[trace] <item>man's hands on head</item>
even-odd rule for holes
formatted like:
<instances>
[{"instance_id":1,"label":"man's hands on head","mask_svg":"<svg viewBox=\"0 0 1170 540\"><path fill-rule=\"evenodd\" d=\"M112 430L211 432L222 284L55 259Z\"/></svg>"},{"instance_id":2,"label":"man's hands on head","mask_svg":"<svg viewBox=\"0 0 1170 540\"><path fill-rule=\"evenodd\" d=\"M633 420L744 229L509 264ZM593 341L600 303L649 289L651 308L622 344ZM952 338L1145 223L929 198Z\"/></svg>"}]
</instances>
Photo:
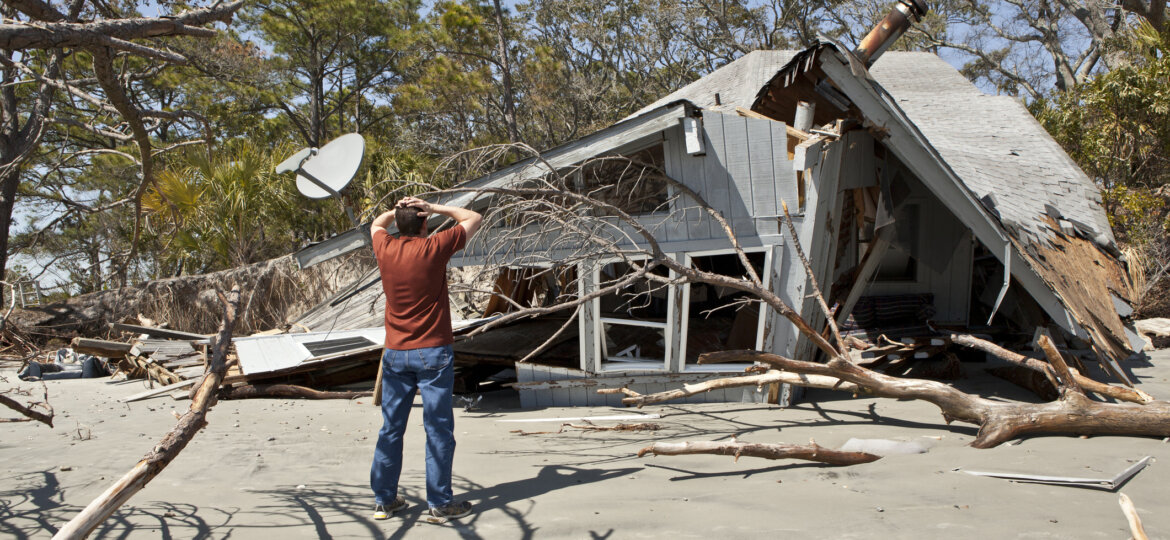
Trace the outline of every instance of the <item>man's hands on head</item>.
<instances>
[{"instance_id":1,"label":"man's hands on head","mask_svg":"<svg viewBox=\"0 0 1170 540\"><path fill-rule=\"evenodd\" d=\"M411 208L416 209L420 217L426 217L431 214L432 210L430 203L415 197L409 196L400 200L396 205L396 209Z\"/></svg>"},{"instance_id":2,"label":"man's hands on head","mask_svg":"<svg viewBox=\"0 0 1170 540\"><path fill-rule=\"evenodd\" d=\"M430 203L416 197L408 196L397 202L394 209L383 214L387 218L385 223L380 223L376 220L374 226L386 227L393 218L393 213L407 208L415 210L422 218L434 214L442 215L455 219L466 231L468 236L473 235L478 229L482 221L482 216L477 212L463 208Z\"/></svg>"}]
</instances>

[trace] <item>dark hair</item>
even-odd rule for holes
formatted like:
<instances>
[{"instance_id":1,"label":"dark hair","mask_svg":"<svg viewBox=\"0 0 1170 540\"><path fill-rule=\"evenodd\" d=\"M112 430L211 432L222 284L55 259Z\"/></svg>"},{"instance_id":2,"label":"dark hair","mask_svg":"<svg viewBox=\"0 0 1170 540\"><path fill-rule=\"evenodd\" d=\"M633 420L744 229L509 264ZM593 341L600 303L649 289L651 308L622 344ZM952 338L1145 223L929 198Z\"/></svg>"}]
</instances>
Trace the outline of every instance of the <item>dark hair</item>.
<instances>
[{"instance_id":1,"label":"dark hair","mask_svg":"<svg viewBox=\"0 0 1170 540\"><path fill-rule=\"evenodd\" d=\"M426 217L418 216L422 209L412 206L406 206L398 209L395 213L395 222L400 233L405 235L412 236L419 235Z\"/></svg>"}]
</instances>

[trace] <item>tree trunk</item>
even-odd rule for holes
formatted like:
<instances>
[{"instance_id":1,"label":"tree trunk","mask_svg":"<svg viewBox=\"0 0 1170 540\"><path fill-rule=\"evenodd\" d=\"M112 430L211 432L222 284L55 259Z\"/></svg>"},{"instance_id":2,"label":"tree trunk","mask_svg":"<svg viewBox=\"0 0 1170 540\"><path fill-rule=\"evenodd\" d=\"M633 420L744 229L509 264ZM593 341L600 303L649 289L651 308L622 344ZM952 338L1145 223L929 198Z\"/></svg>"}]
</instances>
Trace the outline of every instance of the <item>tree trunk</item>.
<instances>
[{"instance_id":1,"label":"tree trunk","mask_svg":"<svg viewBox=\"0 0 1170 540\"><path fill-rule=\"evenodd\" d=\"M505 19L500 0L493 0L497 42L496 51L500 65L503 91L502 101L504 120L510 142L520 142L520 138L515 111L514 85L512 77L505 32Z\"/></svg>"},{"instance_id":2,"label":"tree trunk","mask_svg":"<svg viewBox=\"0 0 1170 540\"><path fill-rule=\"evenodd\" d=\"M16 193L20 181L21 167L15 166L1 169L0 176L0 280L7 280L6 272L9 249L9 240ZM0 287L0 305L5 305L6 288ZM4 157L0 159L5 163L9 163L8 152L3 152Z\"/></svg>"},{"instance_id":3,"label":"tree trunk","mask_svg":"<svg viewBox=\"0 0 1170 540\"><path fill-rule=\"evenodd\" d=\"M948 336L954 343L988 353L1017 365L1046 374L1050 372L1049 364L1040 361L1011 351L992 343L967 334L952 333ZM1129 388L1105 384L1083 375L1077 371L1070 368L1073 381L1080 387L1091 392L1118 400L1144 404L1152 402L1154 398L1147 393L1135 388Z\"/></svg>"}]
</instances>

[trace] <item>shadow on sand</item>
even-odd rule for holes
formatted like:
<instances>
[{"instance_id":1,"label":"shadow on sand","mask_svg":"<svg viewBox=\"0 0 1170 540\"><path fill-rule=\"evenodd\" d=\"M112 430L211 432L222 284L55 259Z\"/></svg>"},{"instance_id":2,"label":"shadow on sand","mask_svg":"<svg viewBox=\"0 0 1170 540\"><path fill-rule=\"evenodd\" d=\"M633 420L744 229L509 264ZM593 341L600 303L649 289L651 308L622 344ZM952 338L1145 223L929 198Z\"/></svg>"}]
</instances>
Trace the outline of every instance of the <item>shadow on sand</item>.
<instances>
[{"instance_id":1,"label":"shadow on sand","mask_svg":"<svg viewBox=\"0 0 1170 540\"><path fill-rule=\"evenodd\" d=\"M441 525L429 523L425 493L421 490L402 488L401 492L409 506L386 521L373 521L372 516L372 497L366 485L307 486L299 489L291 487L277 490L254 492L274 501L272 507L256 509L261 513L294 514L298 522L287 525L298 527L311 525L320 539L334 538L335 530L345 526L345 536L352 536L354 525L365 530L370 537L401 538L416 526L440 526L454 529L462 538L477 539L488 537L477 531L477 525L482 515L497 511L511 519L520 532L519 538L532 538L538 528L526 520L541 494L628 475L641 469L635 468L607 469L587 469L568 466L544 465L534 477L488 486L480 485L457 475L454 480L457 499L470 501L475 505L473 515ZM597 537L606 538L610 532ZM492 527L498 533L498 524Z\"/></svg>"}]
</instances>

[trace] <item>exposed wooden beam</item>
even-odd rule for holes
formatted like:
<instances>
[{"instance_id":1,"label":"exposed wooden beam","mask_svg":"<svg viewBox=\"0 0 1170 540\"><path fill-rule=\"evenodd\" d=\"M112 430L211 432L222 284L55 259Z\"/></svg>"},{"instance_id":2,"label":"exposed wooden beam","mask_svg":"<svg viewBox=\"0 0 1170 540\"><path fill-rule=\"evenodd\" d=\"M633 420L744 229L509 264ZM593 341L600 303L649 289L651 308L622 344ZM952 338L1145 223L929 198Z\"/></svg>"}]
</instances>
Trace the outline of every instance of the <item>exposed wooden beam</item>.
<instances>
[{"instance_id":1,"label":"exposed wooden beam","mask_svg":"<svg viewBox=\"0 0 1170 540\"><path fill-rule=\"evenodd\" d=\"M185 332L176 330L120 323L110 323L109 326L112 330L129 332L139 334L146 334L151 337L178 340L201 340L209 338L210 335Z\"/></svg>"}]
</instances>

